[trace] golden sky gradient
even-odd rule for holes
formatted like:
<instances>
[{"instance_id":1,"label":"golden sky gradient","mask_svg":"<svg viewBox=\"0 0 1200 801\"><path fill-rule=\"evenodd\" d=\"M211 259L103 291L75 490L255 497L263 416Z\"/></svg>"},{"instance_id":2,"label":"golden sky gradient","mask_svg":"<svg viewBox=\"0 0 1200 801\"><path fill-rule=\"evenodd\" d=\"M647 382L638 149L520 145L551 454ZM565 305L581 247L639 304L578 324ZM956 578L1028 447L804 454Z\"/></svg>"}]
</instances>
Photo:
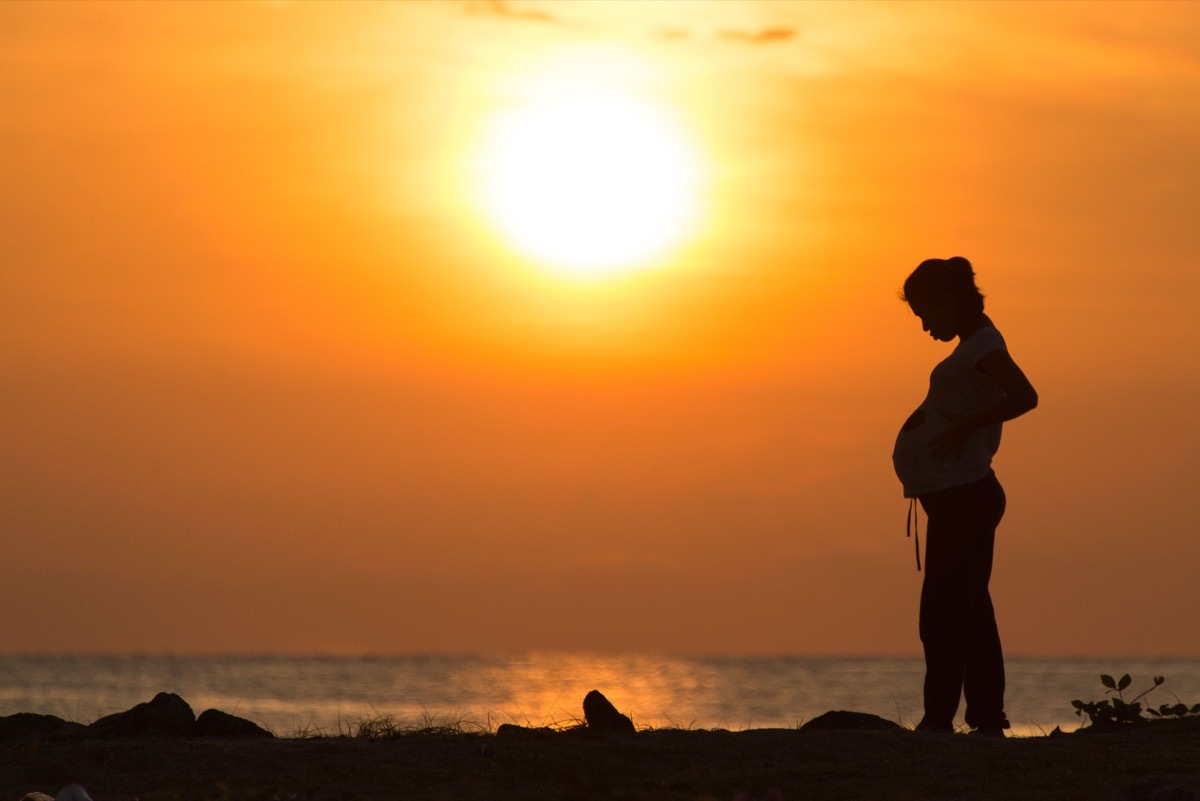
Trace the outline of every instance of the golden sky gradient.
<instances>
[{"instance_id":1,"label":"golden sky gradient","mask_svg":"<svg viewBox=\"0 0 1200 801\"><path fill-rule=\"evenodd\" d=\"M908 272L927 256L972 259L992 315L1042 397L1037 412L1008 424L995 467L1010 496L991 588L1009 654L1200 655L1200 491L1200 223L1200 3L574 3L512 2L0 3L0 650L11 651L518 652L537 648L705 653L917 654L918 575L904 530L906 504L889 462L893 438L949 346L931 341L895 294ZM638 272L584 280L557 274L515 249L478 203L487 131L575 57L603 65L603 78L673 120L697 153L696 217L684 238Z\"/></svg>"}]
</instances>

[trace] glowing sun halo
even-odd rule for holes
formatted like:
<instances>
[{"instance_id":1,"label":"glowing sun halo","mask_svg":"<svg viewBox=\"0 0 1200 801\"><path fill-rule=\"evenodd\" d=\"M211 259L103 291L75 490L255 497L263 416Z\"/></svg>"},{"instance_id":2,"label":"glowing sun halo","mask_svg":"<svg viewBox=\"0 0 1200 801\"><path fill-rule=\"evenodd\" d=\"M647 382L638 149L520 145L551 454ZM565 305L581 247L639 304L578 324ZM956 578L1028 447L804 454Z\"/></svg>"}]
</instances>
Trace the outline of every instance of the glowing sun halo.
<instances>
[{"instance_id":1,"label":"glowing sun halo","mask_svg":"<svg viewBox=\"0 0 1200 801\"><path fill-rule=\"evenodd\" d=\"M490 217L515 248L557 273L575 277L605 276L642 267L684 238L696 215L698 169L690 146L675 123L657 107L624 94L600 91L575 91L509 110L497 119L484 153L483 202Z\"/></svg>"}]
</instances>

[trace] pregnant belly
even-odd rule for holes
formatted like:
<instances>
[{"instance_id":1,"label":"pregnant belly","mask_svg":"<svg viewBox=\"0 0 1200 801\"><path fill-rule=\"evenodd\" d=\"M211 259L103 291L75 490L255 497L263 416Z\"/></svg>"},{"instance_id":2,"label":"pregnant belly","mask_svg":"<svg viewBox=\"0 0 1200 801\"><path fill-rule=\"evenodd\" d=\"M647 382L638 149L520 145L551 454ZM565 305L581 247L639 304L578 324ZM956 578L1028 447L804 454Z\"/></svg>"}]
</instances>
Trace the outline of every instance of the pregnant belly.
<instances>
[{"instance_id":1,"label":"pregnant belly","mask_svg":"<svg viewBox=\"0 0 1200 801\"><path fill-rule=\"evenodd\" d=\"M901 432L907 432L915 429L921 426L926 417L926 411L922 408L918 408L911 414L902 427Z\"/></svg>"},{"instance_id":2,"label":"pregnant belly","mask_svg":"<svg viewBox=\"0 0 1200 801\"><path fill-rule=\"evenodd\" d=\"M938 415L930 414L919 407L906 421L898 434L893 452L893 466L898 477L906 486L910 486L937 470L937 464L932 456L929 444L931 439L946 426L946 421Z\"/></svg>"}]
</instances>

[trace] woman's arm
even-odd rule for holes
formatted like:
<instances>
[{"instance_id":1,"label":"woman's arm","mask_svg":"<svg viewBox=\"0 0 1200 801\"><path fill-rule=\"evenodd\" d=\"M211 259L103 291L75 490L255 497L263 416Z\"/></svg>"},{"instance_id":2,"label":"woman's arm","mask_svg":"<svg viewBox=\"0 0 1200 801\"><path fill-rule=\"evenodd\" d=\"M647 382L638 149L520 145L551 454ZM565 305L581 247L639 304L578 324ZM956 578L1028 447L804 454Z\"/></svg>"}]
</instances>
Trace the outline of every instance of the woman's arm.
<instances>
[{"instance_id":1,"label":"woman's arm","mask_svg":"<svg viewBox=\"0 0 1200 801\"><path fill-rule=\"evenodd\" d=\"M973 431L983 426L1005 422L1020 416L1038 406L1038 394L1028 379L1006 350L995 350L983 355L975 368L992 378L1005 394L1003 399L977 413L956 418L947 429L931 441L932 455L939 460L960 451Z\"/></svg>"},{"instance_id":2,"label":"woman's arm","mask_svg":"<svg viewBox=\"0 0 1200 801\"><path fill-rule=\"evenodd\" d=\"M1004 392L1006 396L1002 401L970 418L975 427L996 423L1006 422L1034 409L1038 404L1038 394L1026 376L1007 351L997 350L985 354L977 363L976 368L994 380Z\"/></svg>"}]
</instances>

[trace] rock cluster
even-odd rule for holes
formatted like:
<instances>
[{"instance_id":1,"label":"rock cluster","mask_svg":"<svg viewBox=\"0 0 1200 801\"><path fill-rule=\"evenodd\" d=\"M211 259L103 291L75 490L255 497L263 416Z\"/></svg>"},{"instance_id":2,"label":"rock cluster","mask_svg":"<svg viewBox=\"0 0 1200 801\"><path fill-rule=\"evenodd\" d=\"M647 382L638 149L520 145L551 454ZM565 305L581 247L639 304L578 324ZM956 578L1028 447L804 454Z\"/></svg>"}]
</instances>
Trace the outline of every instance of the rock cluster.
<instances>
[{"instance_id":1,"label":"rock cluster","mask_svg":"<svg viewBox=\"0 0 1200 801\"><path fill-rule=\"evenodd\" d=\"M151 701L139 704L128 710L103 717L88 725L63 720L53 716L28 713L20 713L0 718L0 739L23 737L91 737L110 738L133 737L271 737L275 735L251 721L214 709L208 709L197 717L184 699L173 693L159 693ZM579 728L586 733L635 733L631 718L621 713L600 691L591 690L582 701L585 726ZM870 714L844 711L826 713L802 725L800 730L888 730L901 728L898 724ZM526 727L504 723L497 731L498 735L554 732L550 727Z\"/></svg>"},{"instance_id":2,"label":"rock cluster","mask_svg":"<svg viewBox=\"0 0 1200 801\"><path fill-rule=\"evenodd\" d=\"M618 711L612 703L602 694L596 690L591 690L585 697L583 701L583 710L588 729L594 731L625 733L634 733L635 729L631 719Z\"/></svg>"},{"instance_id":3,"label":"rock cluster","mask_svg":"<svg viewBox=\"0 0 1200 801\"><path fill-rule=\"evenodd\" d=\"M103 717L88 725L63 720L54 716L22 713L0 718L0 738L62 736L113 738L130 737L197 737L214 736L275 737L272 733L252 722L214 709L206 710L197 718L189 704L181 697L172 693L159 693L150 701L139 704L128 710Z\"/></svg>"},{"instance_id":4,"label":"rock cluster","mask_svg":"<svg viewBox=\"0 0 1200 801\"><path fill-rule=\"evenodd\" d=\"M603 694L596 690L591 690L583 700L584 723L563 729L552 727L532 727L513 724L501 724L495 733L500 737L549 735L555 735L565 733L576 733L585 735L628 734L636 733L634 725L629 717L619 712L615 707Z\"/></svg>"}]
</instances>

